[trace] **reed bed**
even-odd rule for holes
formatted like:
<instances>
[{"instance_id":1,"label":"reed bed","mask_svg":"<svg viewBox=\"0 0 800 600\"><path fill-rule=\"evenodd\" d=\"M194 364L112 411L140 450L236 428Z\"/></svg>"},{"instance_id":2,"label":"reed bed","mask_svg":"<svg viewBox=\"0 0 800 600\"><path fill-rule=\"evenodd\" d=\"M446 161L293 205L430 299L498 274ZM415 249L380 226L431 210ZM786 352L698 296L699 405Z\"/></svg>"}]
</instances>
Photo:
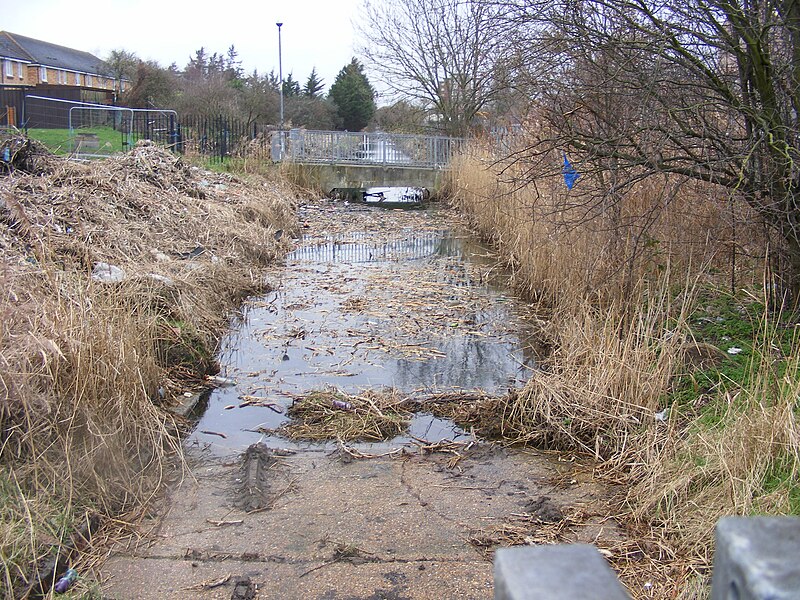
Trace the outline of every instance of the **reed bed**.
<instances>
[{"instance_id":1,"label":"reed bed","mask_svg":"<svg viewBox=\"0 0 800 600\"><path fill-rule=\"evenodd\" d=\"M641 181L611 200L601 181L590 176L569 192L558 175L559 156L550 157L550 167L525 162L525 137L519 138L517 148L500 150L489 143L478 143L456 160L448 184L453 203L467 215L475 229L494 243L513 272L517 287L551 315L545 330L551 352L523 389L492 403L502 414L502 436L507 440L585 453L598 459L597 473L629 490L613 511L645 550L635 553L615 552L611 560L635 597L704 597L713 550L712 529L717 518L727 514L797 514L800 510L800 494L795 483L799 449L795 411L798 380L796 344L778 357L775 349L787 346L766 333L752 340L752 362L738 381L725 380L700 391L695 375L702 367L691 360L706 350L696 338L697 313L705 310L701 297L708 288L738 295L742 289L758 291L764 278L765 230L747 209L712 187L666 177ZM684 380L695 381L696 394L689 400L674 393ZM766 318L762 333L781 329Z\"/></svg>"},{"instance_id":2,"label":"reed bed","mask_svg":"<svg viewBox=\"0 0 800 600\"><path fill-rule=\"evenodd\" d=\"M0 314L0 521L0 596L8 598L52 585L52 557L63 556L64 541L87 514L112 517L138 512L156 494L181 455L180 440L181 425L167 409L175 396L212 369L216 342L241 298L264 287L258 270L287 250L287 237L275 233L295 227L293 191L279 183L260 179L249 182L193 168L156 146L140 145L124 156L82 165L39 153L30 162L28 171L15 170L0 179L0 216L5 226L0 233ZM104 280L103 272L116 275Z\"/></svg>"}]
</instances>

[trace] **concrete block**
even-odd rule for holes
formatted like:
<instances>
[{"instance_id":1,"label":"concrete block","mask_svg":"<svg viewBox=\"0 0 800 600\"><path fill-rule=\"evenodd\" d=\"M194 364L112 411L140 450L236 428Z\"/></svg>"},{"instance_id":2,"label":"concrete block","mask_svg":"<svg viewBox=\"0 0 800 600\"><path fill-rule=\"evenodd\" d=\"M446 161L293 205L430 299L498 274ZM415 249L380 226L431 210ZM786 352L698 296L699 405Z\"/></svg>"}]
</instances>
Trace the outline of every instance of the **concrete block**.
<instances>
[{"instance_id":1,"label":"concrete block","mask_svg":"<svg viewBox=\"0 0 800 600\"><path fill-rule=\"evenodd\" d=\"M631 600L629 596L604 558L594 546L586 544L526 546L498 549L495 554L494 565L495 600Z\"/></svg>"},{"instance_id":2,"label":"concrete block","mask_svg":"<svg viewBox=\"0 0 800 600\"><path fill-rule=\"evenodd\" d=\"M724 517L716 523L716 550L712 583L712 600L777 600L800 599L800 517Z\"/></svg>"}]
</instances>

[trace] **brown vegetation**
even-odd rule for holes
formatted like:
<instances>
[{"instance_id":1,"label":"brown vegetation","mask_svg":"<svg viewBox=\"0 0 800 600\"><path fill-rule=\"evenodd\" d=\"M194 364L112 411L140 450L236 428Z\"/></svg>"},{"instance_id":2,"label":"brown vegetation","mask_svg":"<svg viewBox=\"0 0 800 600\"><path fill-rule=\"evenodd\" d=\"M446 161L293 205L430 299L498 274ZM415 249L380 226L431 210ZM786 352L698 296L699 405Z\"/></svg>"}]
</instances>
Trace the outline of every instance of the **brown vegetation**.
<instances>
[{"instance_id":1,"label":"brown vegetation","mask_svg":"<svg viewBox=\"0 0 800 600\"><path fill-rule=\"evenodd\" d=\"M604 188L602 179L585 179L570 192L558 176L521 172L531 164L513 160L514 153L476 144L456 164L449 183L454 203L470 217L475 227L504 253L520 289L549 309L551 354L522 390L502 401L503 435L511 440L587 453L600 460L599 474L623 483L631 490L619 510L641 541L650 566L647 571L628 568L632 556L615 556L613 560L635 597L695 597L710 566L713 524L725 514L789 513L799 448L793 409L797 398L796 358L790 356L782 372L773 356L777 341L767 335L755 342L746 387L716 386L708 395L683 404L672 396L681 379L701 368L690 359L704 348L694 340L690 316L698 307L698 292L708 289L758 289L763 276L764 242L758 220L745 208L732 206L715 188L669 177L644 180L605 211L594 200ZM655 587L641 587L648 577Z\"/></svg>"},{"instance_id":2,"label":"brown vegetation","mask_svg":"<svg viewBox=\"0 0 800 600\"><path fill-rule=\"evenodd\" d=\"M31 569L35 561L53 554L87 510L116 515L139 506L159 488L168 460L179 455L179 425L166 409L174 396L214 368L213 352L228 315L244 295L263 288L259 269L284 252L288 238L280 233L295 226L291 191L281 184L261 179L251 182L198 170L156 146L143 144L123 156L92 164L80 164L38 153L31 172L14 171L0 180L0 250L2 257L0 368L0 548L3 556L2 585L7 594L38 579Z\"/></svg>"}]
</instances>

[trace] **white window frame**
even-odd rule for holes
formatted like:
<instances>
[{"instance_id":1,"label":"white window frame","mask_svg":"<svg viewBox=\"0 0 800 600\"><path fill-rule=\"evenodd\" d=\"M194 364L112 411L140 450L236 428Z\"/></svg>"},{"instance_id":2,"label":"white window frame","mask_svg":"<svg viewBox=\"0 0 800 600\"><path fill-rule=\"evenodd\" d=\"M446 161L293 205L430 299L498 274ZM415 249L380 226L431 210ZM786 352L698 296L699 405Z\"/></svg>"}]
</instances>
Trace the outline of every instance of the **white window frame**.
<instances>
[{"instance_id":1,"label":"white window frame","mask_svg":"<svg viewBox=\"0 0 800 600\"><path fill-rule=\"evenodd\" d=\"M81 81L80 80L81 74L77 72L75 72L75 85L81 85Z\"/></svg>"},{"instance_id":2,"label":"white window frame","mask_svg":"<svg viewBox=\"0 0 800 600\"><path fill-rule=\"evenodd\" d=\"M47 67L45 66L40 66L40 78L41 82L47 82Z\"/></svg>"},{"instance_id":3,"label":"white window frame","mask_svg":"<svg viewBox=\"0 0 800 600\"><path fill-rule=\"evenodd\" d=\"M6 60L5 63L5 76L8 78L13 78L13 62L10 60Z\"/></svg>"},{"instance_id":4,"label":"white window frame","mask_svg":"<svg viewBox=\"0 0 800 600\"><path fill-rule=\"evenodd\" d=\"M17 63L18 67L18 77L20 80L24 79L24 73L23 64L24 63L21 62Z\"/></svg>"},{"instance_id":5,"label":"white window frame","mask_svg":"<svg viewBox=\"0 0 800 600\"><path fill-rule=\"evenodd\" d=\"M86 77L86 87L93 87L93 79L92 75L88 74L84 77Z\"/></svg>"}]
</instances>

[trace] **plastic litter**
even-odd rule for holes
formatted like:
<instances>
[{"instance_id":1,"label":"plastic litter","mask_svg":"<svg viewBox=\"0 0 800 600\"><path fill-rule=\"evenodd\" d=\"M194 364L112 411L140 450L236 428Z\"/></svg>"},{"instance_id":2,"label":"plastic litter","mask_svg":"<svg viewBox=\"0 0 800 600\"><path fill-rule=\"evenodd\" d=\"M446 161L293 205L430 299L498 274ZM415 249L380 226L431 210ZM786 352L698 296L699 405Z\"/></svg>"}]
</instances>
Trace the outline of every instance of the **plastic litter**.
<instances>
[{"instance_id":1,"label":"plastic litter","mask_svg":"<svg viewBox=\"0 0 800 600\"><path fill-rule=\"evenodd\" d=\"M64 574L56 583L54 589L56 593L64 593L74 584L78 577L78 573L75 569L69 568Z\"/></svg>"},{"instance_id":2,"label":"plastic litter","mask_svg":"<svg viewBox=\"0 0 800 600\"><path fill-rule=\"evenodd\" d=\"M233 379L221 376L209 376L207 379L209 382L223 387L229 387L234 386L238 383Z\"/></svg>"},{"instance_id":3,"label":"plastic litter","mask_svg":"<svg viewBox=\"0 0 800 600\"><path fill-rule=\"evenodd\" d=\"M91 277L93 280L105 283L115 283L123 281L125 278L125 273L120 267L104 262L97 262L94 265Z\"/></svg>"},{"instance_id":4,"label":"plastic litter","mask_svg":"<svg viewBox=\"0 0 800 600\"><path fill-rule=\"evenodd\" d=\"M352 404L348 402L337 400L333 400L332 403L333 408L335 408L348 411L352 410Z\"/></svg>"}]
</instances>

